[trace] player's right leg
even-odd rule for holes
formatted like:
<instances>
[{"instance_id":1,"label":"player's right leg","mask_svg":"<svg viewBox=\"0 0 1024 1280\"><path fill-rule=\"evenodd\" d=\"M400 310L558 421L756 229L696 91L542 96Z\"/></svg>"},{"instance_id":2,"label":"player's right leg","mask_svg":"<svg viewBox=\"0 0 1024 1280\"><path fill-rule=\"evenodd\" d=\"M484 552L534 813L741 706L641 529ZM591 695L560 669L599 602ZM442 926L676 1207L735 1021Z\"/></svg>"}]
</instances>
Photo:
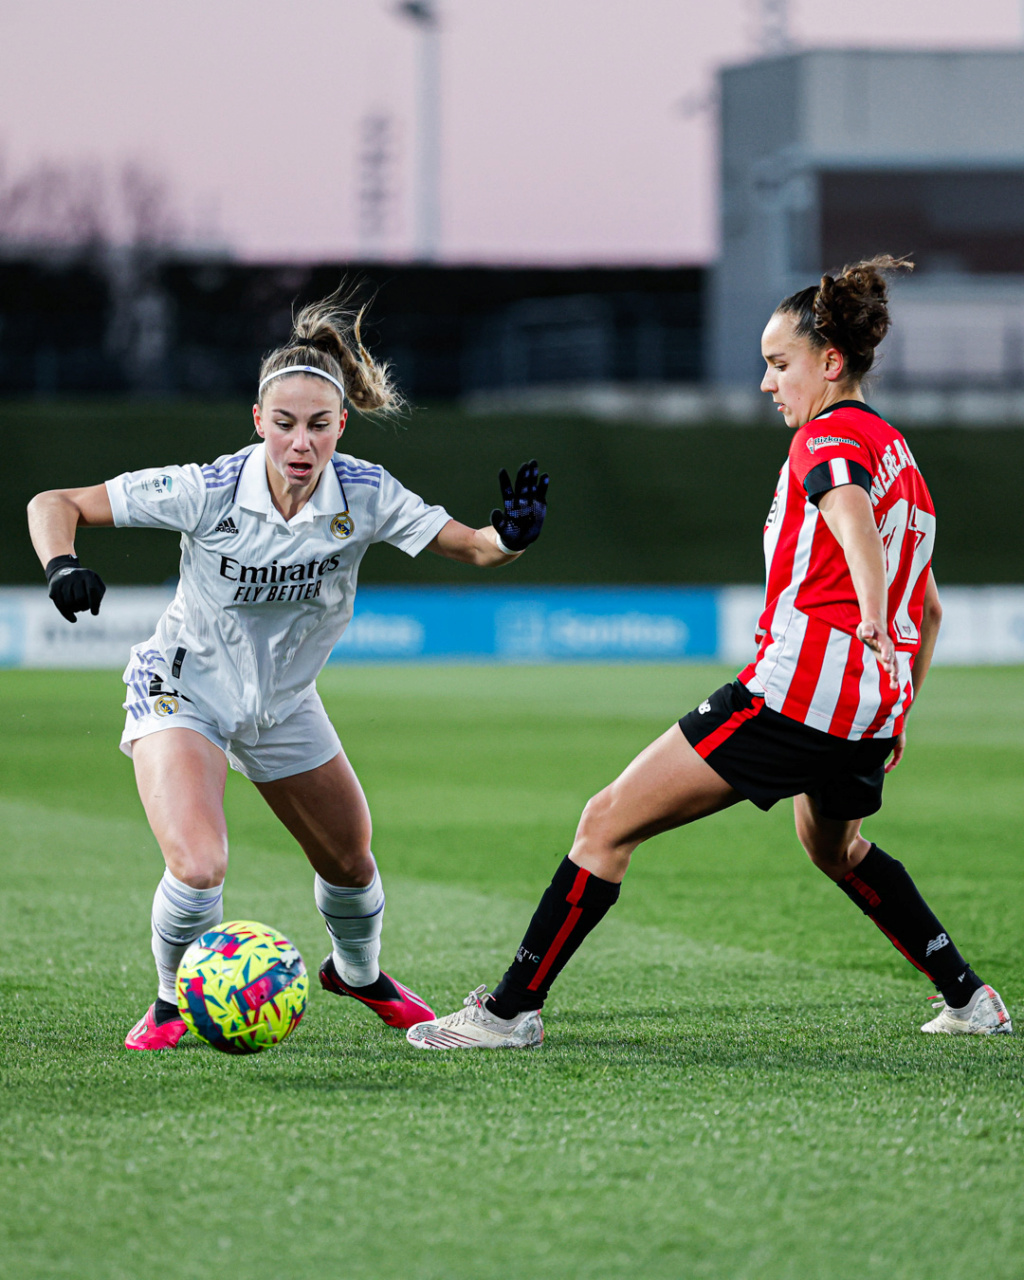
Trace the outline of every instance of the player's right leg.
<instances>
[{"instance_id":1,"label":"player's right leg","mask_svg":"<svg viewBox=\"0 0 1024 1280\"><path fill-rule=\"evenodd\" d=\"M222 919L222 889L227 866L228 848L223 802L227 764L224 752L200 732L184 727L164 728L133 740L131 745L139 796L167 866L154 896L152 914L152 949L158 973L157 999L127 1036L126 1048L143 1050L173 1047L187 1030L176 1005L175 980L178 964L190 943Z\"/></svg>"},{"instance_id":2,"label":"player's right leg","mask_svg":"<svg viewBox=\"0 0 1024 1280\"><path fill-rule=\"evenodd\" d=\"M540 1044L543 1034L539 1013L552 983L584 939L615 902L634 850L642 841L733 805L743 798L700 757L676 724L634 759L618 779L593 798L584 809L570 854L564 859L539 904L512 964L491 996L479 987L454 1014L415 1026L406 1035L411 1044L424 1049L521 1047Z\"/></svg>"},{"instance_id":3,"label":"player's right leg","mask_svg":"<svg viewBox=\"0 0 1024 1280\"><path fill-rule=\"evenodd\" d=\"M370 847L372 824L364 792L340 744L332 758L312 769L284 773L271 780L255 781L261 794L304 851L315 872L315 899L331 941L331 952L320 967L321 987L335 995L354 998L392 1027L404 1029L434 1015L431 1007L410 989L380 968L379 959L385 898L381 877Z\"/></svg>"},{"instance_id":4,"label":"player's right leg","mask_svg":"<svg viewBox=\"0 0 1024 1280\"><path fill-rule=\"evenodd\" d=\"M917 969L933 982L942 999L937 1016L920 1028L928 1034L1004 1034L1013 1031L1010 1016L999 994L976 975L920 893L903 864L866 839L861 832L862 819L834 818L823 812L821 801L806 793L793 798L797 836L814 864L823 871Z\"/></svg>"}]
</instances>

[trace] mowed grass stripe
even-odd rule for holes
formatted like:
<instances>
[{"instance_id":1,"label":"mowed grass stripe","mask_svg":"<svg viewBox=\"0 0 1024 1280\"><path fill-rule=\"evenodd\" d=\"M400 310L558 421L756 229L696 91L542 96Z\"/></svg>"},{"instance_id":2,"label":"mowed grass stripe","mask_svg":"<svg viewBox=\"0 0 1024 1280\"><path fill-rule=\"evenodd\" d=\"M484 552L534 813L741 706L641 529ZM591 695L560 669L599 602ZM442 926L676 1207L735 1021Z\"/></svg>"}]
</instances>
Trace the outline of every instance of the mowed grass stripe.
<instances>
[{"instance_id":1,"label":"mowed grass stripe","mask_svg":"<svg viewBox=\"0 0 1024 1280\"><path fill-rule=\"evenodd\" d=\"M901 982L871 979L854 993L842 974L732 947L705 947L656 928L625 925L612 918L600 943L579 957L552 1006L547 1047L535 1055L418 1055L397 1035L319 992L295 1040L257 1060L228 1060L192 1041L172 1055L130 1055L118 1049L123 1022L135 1015L128 990L98 1000L95 960L75 975L46 964L34 993L4 982L8 1023L5 1095L36 1099L4 1125L7 1170L51 1172L42 1182L10 1178L6 1253L23 1274L143 1275L155 1240L171 1240L188 1221L191 1256L164 1257L159 1274L198 1277L242 1247L262 1253L287 1240L281 1275L313 1275L343 1242L346 1274L438 1276L569 1275L810 1275L827 1260L830 1275L884 1274L859 1261L847 1272L834 1248L881 1245L903 1216L888 1201L893 1184L912 1196L923 1167L932 1188L959 1179L1003 1200L1015 1193L1022 1132L1013 1086L1021 1065L1016 1042L936 1042L914 1035L915 1005ZM462 994L449 975L499 965L511 938L509 903L500 896L399 881L390 951L431 993ZM248 869L240 875L248 909L307 916L295 931L315 958L320 936L304 893L262 886ZM465 1258L462 1206L478 1206L484 1223L521 1234L514 1257ZM83 840L84 855L115 854L138 837L129 824L93 821ZM848 1220L847 1179L870 1174L874 1181L859 1190L856 1240ZM78 889L73 879L53 904L58 916L72 909ZM994 1208L980 1214L994 1241L1007 1228ZM21 805L20 819L37 831L46 819ZM433 1239L428 1258L415 1262L419 1235ZM160 1205L174 1205L170 1221L160 1223ZM937 1224L925 1231L930 1255Z\"/></svg>"},{"instance_id":2,"label":"mowed grass stripe","mask_svg":"<svg viewBox=\"0 0 1024 1280\"><path fill-rule=\"evenodd\" d=\"M2 1062L0 1275L191 1278L242 1267L284 1277L575 1277L916 1277L1019 1274L1020 1041L934 1040L915 1031L927 1015L926 985L801 857L782 806L766 817L744 807L652 844L639 858L619 905L555 987L545 1048L533 1054L423 1055L367 1015L317 992L294 1039L257 1059L225 1059L192 1040L168 1055L129 1054L118 1046L151 995L147 908L161 864L110 734L110 677L0 677L2 734L0 1048ZM695 699L719 673L662 669L331 672L325 693L373 802L389 897L385 963L445 1010L473 984L499 976L536 897L570 837L580 799L611 776L616 757L672 720L667 696ZM948 688L976 726L982 722L960 680L992 699L996 733L1004 733L1019 674L936 673L902 784L891 788L878 838L911 865L972 957L981 950L1010 1003L1021 997L1019 836L997 800L1022 756L1020 738L957 756L944 731L929 744L928 705L940 711ZM233 780L228 801L234 839L226 909L284 927L314 968L325 949L307 868L247 783ZM993 841L970 842L977 812L991 798ZM933 820L929 800L962 796ZM523 759L519 726L542 754ZM457 732L447 730L445 706L459 707Z\"/></svg>"}]
</instances>

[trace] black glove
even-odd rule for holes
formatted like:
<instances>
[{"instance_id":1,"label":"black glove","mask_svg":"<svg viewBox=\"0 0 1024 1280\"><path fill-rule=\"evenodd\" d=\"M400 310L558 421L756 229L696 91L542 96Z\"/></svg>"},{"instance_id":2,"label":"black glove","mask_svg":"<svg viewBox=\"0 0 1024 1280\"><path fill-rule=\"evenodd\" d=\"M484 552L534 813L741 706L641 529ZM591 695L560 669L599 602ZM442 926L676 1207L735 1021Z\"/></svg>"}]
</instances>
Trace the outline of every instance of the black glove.
<instances>
[{"instance_id":1,"label":"black glove","mask_svg":"<svg viewBox=\"0 0 1024 1280\"><path fill-rule=\"evenodd\" d=\"M72 555L56 556L47 563L45 571L51 599L62 616L72 623L77 621L75 614L87 610L96 616L106 588L98 574L91 570L80 567L78 558Z\"/></svg>"},{"instance_id":2,"label":"black glove","mask_svg":"<svg viewBox=\"0 0 1024 1280\"><path fill-rule=\"evenodd\" d=\"M494 509L491 514L491 523L505 547L510 551L518 552L526 549L540 534L546 514L546 497L549 480L548 474L538 475L538 465L536 459L520 466L514 488L506 470L502 468L499 474L504 509Z\"/></svg>"}]
</instances>

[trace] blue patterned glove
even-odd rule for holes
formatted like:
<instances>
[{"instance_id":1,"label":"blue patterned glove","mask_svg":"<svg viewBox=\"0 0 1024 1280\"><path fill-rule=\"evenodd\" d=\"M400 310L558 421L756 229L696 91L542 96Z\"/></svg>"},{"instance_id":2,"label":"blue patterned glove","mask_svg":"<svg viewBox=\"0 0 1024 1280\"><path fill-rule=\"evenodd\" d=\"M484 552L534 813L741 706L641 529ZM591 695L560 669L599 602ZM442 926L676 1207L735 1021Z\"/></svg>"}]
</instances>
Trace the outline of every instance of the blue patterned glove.
<instances>
[{"instance_id":1,"label":"blue patterned glove","mask_svg":"<svg viewBox=\"0 0 1024 1280\"><path fill-rule=\"evenodd\" d=\"M498 535L502 548L511 553L517 553L524 550L539 537L546 514L546 497L549 480L548 474L538 475L538 464L534 459L519 468L514 487L507 471L503 467L498 475L502 493L503 509L494 509L491 514L491 523Z\"/></svg>"}]
</instances>

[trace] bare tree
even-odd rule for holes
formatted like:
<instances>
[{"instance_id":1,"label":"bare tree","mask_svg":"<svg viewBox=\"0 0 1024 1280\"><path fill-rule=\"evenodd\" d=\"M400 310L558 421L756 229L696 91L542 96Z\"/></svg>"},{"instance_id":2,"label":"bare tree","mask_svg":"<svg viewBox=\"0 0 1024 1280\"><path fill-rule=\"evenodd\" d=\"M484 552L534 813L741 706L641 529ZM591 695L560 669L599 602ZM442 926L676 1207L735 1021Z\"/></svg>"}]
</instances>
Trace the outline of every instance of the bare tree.
<instances>
[{"instance_id":1,"label":"bare tree","mask_svg":"<svg viewBox=\"0 0 1024 1280\"><path fill-rule=\"evenodd\" d=\"M182 226L175 212L166 180L142 164L131 160L113 171L96 164L42 162L18 175L12 175L0 157L0 245L7 251L74 250L137 246L167 248L182 241Z\"/></svg>"},{"instance_id":2,"label":"bare tree","mask_svg":"<svg viewBox=\"0 0 1024 1280\"><path fill-rule=\"evenodd\" d=\"M42 162L18 175L11 175L0 157L0 254L40 258L71 257L86 261L106 280L111 305L103 346L121 366L130 384L141 391L162 391L169 387L170 304L160 284L161 260L184 241L182 224L175 211L167 180L140 162L130 161L113 170L94 164Z\"/></svg>"}]
</instances>

